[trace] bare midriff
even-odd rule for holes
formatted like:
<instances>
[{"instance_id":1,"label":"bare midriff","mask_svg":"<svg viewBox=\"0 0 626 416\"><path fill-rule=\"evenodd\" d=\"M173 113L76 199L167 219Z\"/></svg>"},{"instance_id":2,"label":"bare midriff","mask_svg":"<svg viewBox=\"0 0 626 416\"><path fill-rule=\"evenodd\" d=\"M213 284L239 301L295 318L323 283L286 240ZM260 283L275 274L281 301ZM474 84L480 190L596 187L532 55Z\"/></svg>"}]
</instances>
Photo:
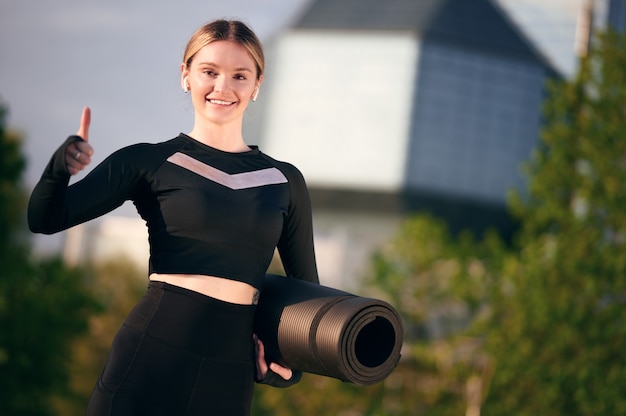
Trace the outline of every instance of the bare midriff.
<instances>
[{"instance_id":1,"label":"bare midriff","mask_svg":"<svg viewBox=\"0 0 626 416\"><path fill-rule=\"evenodd\" d=\"M257 304L260 291L249 284L242 282L219 277L205 275L183 274L160 274L154 273L150 275L150 280L155 281L159 281L194 291L216 299L231 303L247 305Z\"/></svg>"}]
</instances>

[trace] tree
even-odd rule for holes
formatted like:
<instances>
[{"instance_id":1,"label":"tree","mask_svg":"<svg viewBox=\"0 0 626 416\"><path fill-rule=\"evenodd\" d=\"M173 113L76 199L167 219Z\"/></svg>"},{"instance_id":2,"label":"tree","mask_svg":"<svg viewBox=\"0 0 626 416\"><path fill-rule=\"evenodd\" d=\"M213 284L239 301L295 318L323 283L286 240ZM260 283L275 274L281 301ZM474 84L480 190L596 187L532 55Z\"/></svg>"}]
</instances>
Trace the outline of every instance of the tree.
<instances>
[{"instance_id":1,"label":"tree","mask_svg":"<svg viewBox=\"0 0 626 416\"><path fill-rule=\"evenodd\" d=\"M542 133L543 147L528 165L529 198L514 197L511 209L522 220L522 229L517 241L518 254L511 258L501 273L501 280L493 298L494 318L488 337L488 347L498 364L486 407L491 414L578 414L626 414L626 365L623 358L626 341L626 165L626 36L610 32L600 35L589 56L581 61L581 70L574 81L553 83L545 106L546 124Z\"/></svg>"},{"instance_id":2,"label":"tree","mask_svg":"<svg viewBox=\"0 0 626 416\"><path fill-rule=\"evenodd\" d=\"M57 258L34 260L30 251L23 214L26 201L20 180L25 164L24 157L20 154L21 142L19 134L8 132L5 125L6 109L0 105L0 262L2 268L0 282L0 415L51 415L51 397L72 395L67 387L69 354L69 348L74 337L86 331L88 315L95 310L97 305L84 286L81 270L69 269Z\"/></svg>"}]
</instances>

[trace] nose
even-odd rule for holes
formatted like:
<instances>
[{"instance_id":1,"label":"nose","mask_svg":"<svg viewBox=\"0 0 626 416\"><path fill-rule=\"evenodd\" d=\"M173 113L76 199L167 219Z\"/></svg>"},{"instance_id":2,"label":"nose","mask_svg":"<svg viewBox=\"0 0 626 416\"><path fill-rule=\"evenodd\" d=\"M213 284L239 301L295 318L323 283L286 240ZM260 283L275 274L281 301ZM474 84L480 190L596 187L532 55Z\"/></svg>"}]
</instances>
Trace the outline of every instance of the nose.
<instances>
[{"instance_id":1,"label":"nose","mask_svg":"<svg viewBox=\"0 0 626 416\"><path fill-rule=\"evenodd\" d=\"M222 75L221 75L216 78L214 86L214 90L218 92L222 92L227 91L230 89L230 84L229 80L226 76Z\"/></svg>"}]
</instances>

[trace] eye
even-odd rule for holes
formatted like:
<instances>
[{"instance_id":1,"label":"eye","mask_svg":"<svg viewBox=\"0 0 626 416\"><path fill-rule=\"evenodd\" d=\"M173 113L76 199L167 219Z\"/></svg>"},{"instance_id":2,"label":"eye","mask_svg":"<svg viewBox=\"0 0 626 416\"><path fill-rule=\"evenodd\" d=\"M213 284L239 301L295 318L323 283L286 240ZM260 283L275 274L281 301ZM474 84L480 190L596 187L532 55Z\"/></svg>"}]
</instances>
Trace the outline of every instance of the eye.
<instances>
[{"instance_id":1,"label":"eye","mask_svg":"<svg viewBox=\"0 0 626 416\"><path fill-rule=\"evenodd\" d=\"M214 77L218 75L215 71L211 70L207 70L203 71L203 73L211 77Z\"/></svg>"},{"instance_id":2,"label":"eye","mask_svg":"<svg viewBox=\"0 0 626 416\"><path fill-rule=\"evenodd\" d=\"M234 75L234 78L238 80L245 80L248 78L245 75L241 74L238 74Z\"/></svg>"}]
</instances>

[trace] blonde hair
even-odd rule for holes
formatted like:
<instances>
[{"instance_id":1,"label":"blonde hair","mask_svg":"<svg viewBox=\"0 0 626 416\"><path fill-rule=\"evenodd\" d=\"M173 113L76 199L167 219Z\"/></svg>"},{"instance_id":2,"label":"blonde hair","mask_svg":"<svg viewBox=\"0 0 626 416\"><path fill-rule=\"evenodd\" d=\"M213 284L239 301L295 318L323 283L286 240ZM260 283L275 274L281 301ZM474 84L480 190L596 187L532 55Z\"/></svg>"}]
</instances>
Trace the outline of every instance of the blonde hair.
<instances>
[{"instance_id":1,"label":"blonde hair","mask_svg":"<svg viewBox=\"0 0 626 416\"><path fill-rule=\"evenodd\" d=\"M253 59L255 63L257 71L257 80L263 75L265 66L263 48L255 33L246 25L240 21L219 19L208 23L199 28L191 37L188 42L184 52L183 63L189 68L197 52L205 46L213 42L223 40L236 42L245 48Z\"/></svg>"}]
</instances>

